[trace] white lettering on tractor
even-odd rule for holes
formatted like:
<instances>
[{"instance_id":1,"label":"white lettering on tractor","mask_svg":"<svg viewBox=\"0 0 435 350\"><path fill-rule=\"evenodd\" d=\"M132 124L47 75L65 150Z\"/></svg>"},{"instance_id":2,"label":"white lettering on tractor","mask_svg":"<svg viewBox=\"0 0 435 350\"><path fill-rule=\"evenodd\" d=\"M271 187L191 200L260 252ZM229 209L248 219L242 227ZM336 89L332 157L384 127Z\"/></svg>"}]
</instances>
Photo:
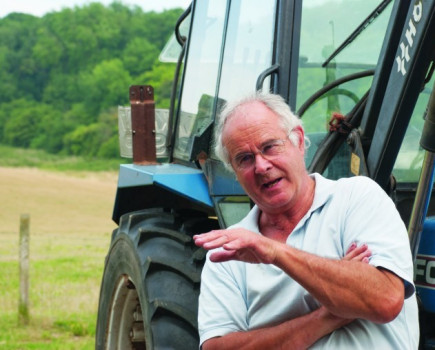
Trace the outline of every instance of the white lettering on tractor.
<instances>
[{"instance_id":1,"label":"white lettering on tractor","mask_svg":"<svg viewBox=\"0 0 435 350\"><path fill-rule=\"evenodd\" d=\"M416 28L412 20L410 18L409 23L409 27L406 31L405 35L410 46L412 47L413 43L413 37L415 37L416 33ZM403 44L402 42L401 45Z\"/></svg>"},{"instance_id":2,"label":"white lettering on tractor","mask_svg":"<svg viewBox=\"0 0 435 350\"><path fill-rule=\"evenodd\" d=\"M431 277L431 272L435 267L435 261L429 261L426 266L426 272L425 276L426 280L429 284L435 285L435 277Z\"/></svg>"},{"instance_id":3,"label":"white lettering on tractor","mask_svg":"<svg viewBox=\"0 0 435 350\"><path fill-rule=\"evenodd\" d=\"M414 42L414 38L417 32L416 28L415 23L417 23L421 20L422 16L422 1L417 2L414 6L412 18L408 21L408 28L405 33L406 40L403 40L400 44L400 54L396 58L397 68L397 72L401 72L403 76L407 73L406 64L410 61L409 49L412 48Z\"/></svg>"},{"instance_id":4,"label":"white lettering on tractor","mask_svg":"<svg viewBox=\"0 0 435 350\"><path fill-rule=\"evenodd\" d=\"M416 285L427 288L435 289L435 256L425 255L418 255L415 261L414 273L414 277Z\"/></svg>"}]
</instances>

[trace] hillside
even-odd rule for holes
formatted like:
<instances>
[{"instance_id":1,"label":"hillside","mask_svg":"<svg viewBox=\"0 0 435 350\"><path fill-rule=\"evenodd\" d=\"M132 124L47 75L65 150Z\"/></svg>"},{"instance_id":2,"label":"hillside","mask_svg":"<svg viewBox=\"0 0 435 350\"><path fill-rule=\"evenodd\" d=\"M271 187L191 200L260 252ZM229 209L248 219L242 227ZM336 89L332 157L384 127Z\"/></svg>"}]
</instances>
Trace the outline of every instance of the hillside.
<instances>
[{"instance_id":1,"label":"hillside","mask_svg":"<svg viewBox=\"0 0 435 350\"><path fill-rule=\"evenodd\" d=\"M48 171L31 168L18 168L0 167L0 268L2 272L0 280L0 349L39 349L43 350L72 349L94 349L94 341L100 283L104 265L104 261L110 242L111 233L116 225L110 220L116 188L116 172L70 172ZM19 220L21 212L30 214L30 323L26 326L20 326L17 322L19 288L18 277L18 244Z\"/></svg>"},{"instance_id":2,"label":"hillside","mask_svg":"<svg viewBox=\"0 0 435 350\"><path fill-rule=\"evenodd\" d=\"M118 156L117 129L117 106L129 104L129 85L148 84L154 87L156 103L162 108L169 108L170 87L176 64L159 62L159 54L173 31L176 22L183 9L173 9L160 12L144 12L138 7L130 7L115 1L107 6L97 3L91 3L81 7L66 8L61 11L49 13L40 18L20 13L12 13L0 20L0 143L10 146L44 150L54 154L112 158Z\"/></svg>"},{"instance_id":3,"label":"hillside","mask_svg":"<svg viewBox=\"0 0 435 350\"><path fill-rule=\"evenodd\" d=\"M18 230L19 218L21 213L27 213L31 215L31 233L36 235L40 233L61 234L102 234L110 232L116 227L111 220L112 209L116 190L117 174L108 172L102 173L65 173L44 171L32 168L4 168L0 169L0 219L1 225L0 232L14 232Z\"/></svg>"}]
</instances>

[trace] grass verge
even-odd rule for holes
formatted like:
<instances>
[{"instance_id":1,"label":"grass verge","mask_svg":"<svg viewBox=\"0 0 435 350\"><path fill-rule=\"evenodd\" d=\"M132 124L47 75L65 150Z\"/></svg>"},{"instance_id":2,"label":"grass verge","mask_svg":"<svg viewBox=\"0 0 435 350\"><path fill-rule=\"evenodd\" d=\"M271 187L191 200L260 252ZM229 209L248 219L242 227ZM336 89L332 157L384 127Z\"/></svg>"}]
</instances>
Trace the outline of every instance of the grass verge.
<instances>
[{"instance_id":1,"label":"grass verge","mask_svg":"<svg viewBox=\"0 0 435 350\"><path fill-rule=\"evenodd\" d=\"M54 155L41 150L16 148L0 144L0 166L9 167L34 167L47 170L56 171L118 171L120 163L129 163L130 161L123 158L115 159L87 158L83 157Z\"/></svg>"},{"instance_id":2,"label":"grass verge","mask_svg":"<svg viewBox=\"0 0 435 350\"><path fill-rule=\"evenodd\" d=\"M2 275L0 282L0 303L2 307L0 313L0 349L94 349L95 330L99 290L102 274L104 258L107 251L110 235L106 234L96 237L89 237L85 235L69 236L45 234L35 234L31 239L30 251L31 257L30 262L29 321L27 325L20 323L18 314L19 286L19 279L18 275L19 267L18 259L11 255L2 254L0 264ZM2 251L18 251L17 242L17 235L13 233L1 233L0 237L1 241Z\"/></svg>"},{"instance_id":3,"label":"grass verge","mask_svg":"<svg viewBox=\"0 0 435 350\"><path fill-rule=\"evenodd\" d=\"M43 152L14 149L0 145L0 344L0 349L10 350L45 349L74 349L81 350L94 349L94 342L99 292L105 258L110 242L111 232L116 227L111 218L116 189L116 174L109 163L101 160L98 166L90 165L87 160L76 158L65 158L49 155ZM27 325L20 324L18 319L19 281L18 243L19 219L21 213L28 213L30 217L30 262L29 321Z\"/></svg>"}]
</instances>

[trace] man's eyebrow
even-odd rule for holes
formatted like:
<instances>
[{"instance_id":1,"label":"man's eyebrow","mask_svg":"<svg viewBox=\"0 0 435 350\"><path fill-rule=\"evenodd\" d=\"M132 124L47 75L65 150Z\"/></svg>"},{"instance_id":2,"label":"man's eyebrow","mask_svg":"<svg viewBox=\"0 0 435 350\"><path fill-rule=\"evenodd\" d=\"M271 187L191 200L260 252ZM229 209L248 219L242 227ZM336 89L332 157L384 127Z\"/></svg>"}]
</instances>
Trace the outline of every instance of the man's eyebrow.
<instances>
[{"instance_id":1,"label":"man's eyebrow","mask_svg":"<svg viewBox=\"0 0 435 350\"><path fill-rule=\"evenodd\" d=\"M240 152L235 154L234 158L238 158L242 156L253 154L253 152L249 151L242 151Z\"/></svg>"},{"instance_id":2,"label":"man's eyebrow","mask_svg":"<svg viewBox=\"0 0 435 350\"><path fill-rule=\"evenodd\" d=\"M279 140L278 138L271 138L264 141L260 144L258 148L261 150L263 147L272 142ZM250 154L254 154L254 152L250 151L243 151L236 153L234 157L237 158L241 156L247 155Z\"/></svg>"},{"instance_id":3,"label":"man's eyebrow","mask_svg":"<svg viewBox=\"0 0 435 350\"><path fill-rule=\"evenodd\" d=\"M266 145L279 140L278 138L271 138L265 141L260 144L260 148L264 147Z\"/></svg>"}]
</instances>

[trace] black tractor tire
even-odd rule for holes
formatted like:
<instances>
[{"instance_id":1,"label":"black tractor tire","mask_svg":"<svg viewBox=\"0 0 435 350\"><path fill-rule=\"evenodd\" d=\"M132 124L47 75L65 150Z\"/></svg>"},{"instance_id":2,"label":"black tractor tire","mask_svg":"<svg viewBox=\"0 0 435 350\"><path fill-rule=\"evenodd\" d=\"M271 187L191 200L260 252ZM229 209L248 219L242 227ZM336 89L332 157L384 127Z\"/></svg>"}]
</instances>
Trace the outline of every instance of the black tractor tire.
<instances>
[{"instance_id":1,"label":"black tractor tire","mask_svg":"<svg viewBox=\"0 0 435 350\"><path fill-rule=\"evenodd\" d=\"M100 294L96 335L96 349L117 349L121 350L136 349L158 350L169 349L198 349L197 315L200 277L205 258L205 250L195 247L191 235L208 231L218 228L217 221L197 212L176 213L159 209L148 209L142 211L126 214L121 217L119 228L114 231L109 252L106 258Z\"/></svg>"}]
</instances>

